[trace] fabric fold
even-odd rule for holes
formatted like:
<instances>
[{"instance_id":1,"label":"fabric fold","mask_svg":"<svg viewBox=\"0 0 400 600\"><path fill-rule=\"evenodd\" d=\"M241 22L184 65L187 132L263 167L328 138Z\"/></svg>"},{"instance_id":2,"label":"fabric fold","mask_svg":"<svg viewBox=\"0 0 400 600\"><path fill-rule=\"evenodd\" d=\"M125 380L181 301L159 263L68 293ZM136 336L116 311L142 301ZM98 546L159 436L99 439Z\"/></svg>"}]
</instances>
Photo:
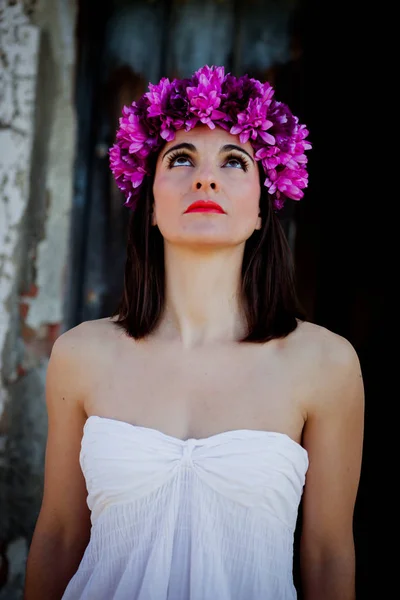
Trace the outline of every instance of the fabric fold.
<instances>
[{"instance_id":1,"label":"fabric fold","mask_svg":"<svg viewBox=\"0 0 400 600\"><path fill-rule=\"evenodd\" d=\"M92 527L90 541L79 567L64 593L63 600L209 600L295 600L296 594L292 577L293 535L308 465L308 452L287 435L275 432L244 430L228 431L202 439L181 440L152 429L93 415L86 421L81 445L80 462L88 490L87 502L91 511Z\"/></svg>"}]
</instances>

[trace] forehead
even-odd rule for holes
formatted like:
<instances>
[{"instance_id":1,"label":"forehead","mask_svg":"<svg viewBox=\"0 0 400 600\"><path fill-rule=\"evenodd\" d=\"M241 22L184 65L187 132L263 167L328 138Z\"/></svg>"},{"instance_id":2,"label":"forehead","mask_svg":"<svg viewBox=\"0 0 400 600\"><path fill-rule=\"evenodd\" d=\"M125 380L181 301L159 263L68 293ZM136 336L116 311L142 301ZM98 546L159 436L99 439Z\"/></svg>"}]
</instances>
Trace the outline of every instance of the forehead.
<instances>
[{"instance_id":1,"label":"forehead","mask_svg":"<svg viewBox=\"0 0 400 600\"><path fill-rule=\"evenodd\" d=\"M199 125L189 131L181 130L176 131L175 139L165 145L165 150L167 150L175 145L179 143L191 143L200 151L204 148L218 152L221 147L228 144L234 144L248 152L253 157L254 152L250 142L243 144L241 143L238 135L234 135L225 130L220 127L216 126L215 129L211 129L206 125Z\"/></svg>"}]
</instances>

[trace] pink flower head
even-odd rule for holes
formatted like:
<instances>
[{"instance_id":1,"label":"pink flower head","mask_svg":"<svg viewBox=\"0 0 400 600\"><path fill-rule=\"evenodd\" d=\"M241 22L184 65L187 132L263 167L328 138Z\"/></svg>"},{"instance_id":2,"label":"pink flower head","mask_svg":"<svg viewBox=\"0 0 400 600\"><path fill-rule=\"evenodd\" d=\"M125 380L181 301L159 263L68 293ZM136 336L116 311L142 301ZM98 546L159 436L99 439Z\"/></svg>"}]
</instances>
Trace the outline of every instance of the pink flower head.
<instances>
[{"instance_id":1,"label":"pink flower head","mask_svg":"<svg viewBox=\"0 0 400 600\"><path fill-rule=\"evenodd\" d=\"M214 120L225 119L225 114L217 110L221 103L221 87L224 77L224 67L209 67L206 65L196 73L198 82L197 86L187 87L187 93L190 105L190 112L197 117L200 122L208 125L211 129L215 128ZM195 122L192 118L191 124Z\"/></svg>"},{"instance_id":2,"label":"pink flower head","mask_svg":"<svg viewBox=\"0 0 400 600\"><path fill-rule=\"evenodd\" d=\"M266 131L273 126L273 122L267 119L267 103L263 102L261 98L251 98L245 111L238 114L237 117L237 123L231 127L230 132L234 135L238 134L241 143L246 143L249 139L256 140L258 136L265 142L270 145L275 145L275 138Z\"/></svg>"},{"instance_id":3,"label":"pink flower head","mask_svg":"<svg viewBox=\"0 0 400 600\"><path fill-rule=\"evenodd\" d=\"M308 181L307 172L303 169L300 168L296 169L286 167L279 171L272 169L267 170L267 177L264 184L269 188L268 190L270 194L274 194L278 191L280 192L279 197L283 194L285 196L294 200L300 200L304 194L301 189L307 187Z\"/></svg>"},{"instance_id":4,"label":"pink flower head","mask_svg":"<svg viewBox=\"0 0 400 600\"><path fill-rule=\"evenodd\" d=\"M303 197L303 189L307 187L308 179L306 168L307 160L306 153L312 146L307 140L308 131L291 112L286 105L275 100L273 87L267 82L263 83L246 75L238 77L225 73L224 68L205 65L187 79L174 79L162 78L158 84L149 84L149 91L129 106L123 108L114 146L110 150L110 167L119 188L126 197L125 205L134 209L144 180L151 171L149 159L156 156L163 144L174 139L177 131L183 128L188 131L199 124L206 124L212 129L218 126L239 137L242 144L250 141L254 149L256 161L260 160L266 176L265 183L275 209L280 210L287 197L297 201Z\"/></svg>"},{"instance_id":5,"label":"pink flower head","mask_svg":"<svg viewBox=\"0 0 400 600\"><path fill-rule=\"evenodd\" d=\"M159 116L163 114L163 102L168 96L171 84L168 78L162 78L158 85L149 84L149 91L143 95L149 100L149 105L148 110L149 116L154 117Z\"/></svg>"},{"instance_id":6,"label":"pink flower head","mask_svg":"<svg viewBox=\"0 0 400 600\"><path fill-rule=\"evenodd\" d=\"M125 206L133 208L135 205L137 197L137 190L142 183L146 172L146 165L145 161L131 154L121 151L121 147L116 144L110 150L110 165L119 188L125 193L126 199Z\"/></svg>"}]
</instances>

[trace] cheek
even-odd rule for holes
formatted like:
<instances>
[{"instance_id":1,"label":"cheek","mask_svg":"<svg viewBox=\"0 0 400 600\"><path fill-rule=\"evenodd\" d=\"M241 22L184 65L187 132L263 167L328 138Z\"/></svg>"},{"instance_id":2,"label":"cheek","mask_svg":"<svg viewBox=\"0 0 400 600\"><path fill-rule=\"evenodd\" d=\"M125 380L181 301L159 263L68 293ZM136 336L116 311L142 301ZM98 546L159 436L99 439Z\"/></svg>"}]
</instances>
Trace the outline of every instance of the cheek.
<instances>
[{"instance_id":1,"label":"cheek","mask_svg":"<svg viewBox=\"0 0 400 600\"><path fill-rule=\"evenodd\" d=\"M187 188L187 176L185 179L186 170L182 169L179 171L162 171L155 176L153 187L153 194L156 204L160 207L163 205L180 205L182 195Z\"/></svg>"},{"instance_id":2,"label":"cheek","mask_svg":"<svg viewBox=\"0 0 400 600\"><path fill-rule=\"evenodd\" d=\"M162 233L167 232L172 228L174 228L177 215L179 215L180 203L180 197L179 186L177 186L177 182L167 173L162 172L162 173L156 175L153 186L154 208L154 213L155 225L156 223Z\"/></svg>"},{"instance_id":3,"label":"cheek","mask_svg":"<svg viewBox=\"0 0 400 600\"><path fill-rule=\"evenodd\" d=\"M259 213L259 201L261 192L259 180L255 179L256 180L247 180L236 186L235 191L236 200L235 204L236 212L239 213L242 218L250 222L258 217Z\"/></svg>"},{"instance_id":4,"label":"cheek","mask_svg":"<svg viewBox=\"0 0 400 600\"><path fill-rule=\"evenodd\" d=\"M153 193L154 199L156 206L160 205L168 200L171 195L171 186L168 177L163 173L159 174L156 174L154 181L153 188Z\"/></svg>"},{"instance_id":5,"label":"cheek","mask_svg":"<svg viewBox=\"0 0 400 600\"><path fill-rule=\"evenodd\" d=\"M167 214L171 212L171 208L177 198L176 187L172 185L170 179L165 174L156 175L153 186L154 207L154 211L157 217L161 218L165 213Z\"/></svg>"}]
</instances>

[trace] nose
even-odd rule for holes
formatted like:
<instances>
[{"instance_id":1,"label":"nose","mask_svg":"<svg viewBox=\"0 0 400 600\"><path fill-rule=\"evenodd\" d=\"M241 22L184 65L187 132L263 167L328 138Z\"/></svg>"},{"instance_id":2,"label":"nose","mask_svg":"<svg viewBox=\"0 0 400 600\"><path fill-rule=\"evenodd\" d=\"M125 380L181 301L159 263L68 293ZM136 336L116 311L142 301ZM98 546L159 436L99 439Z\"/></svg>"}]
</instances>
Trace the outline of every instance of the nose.
<instances>
[{"instance_id":1,"label":"nose","mask_svg":"<svg viewBox=\"0 0 400 600\"><path fill-rule=\"evenodd\" d=\"M219 191L219 185L215 174L212 169L206 169L199 172L198 170L195 176L193 182L193 189L199 191L197 190L207 191L210 189L214 191Z\"/></svg>"},{"instance_id":2,"label":"nose","mask_svg":"<svg viewBox=\"0 0 400 600\"><path fill-rule=\"evenodd\" d=\"M205 183L204 181L197 181L195 186L197 190L204 189L205 189L208 187ZM212 181L212 182L209 183L209 187L213 190L215 191L217 187L216 183Z\"/></svg>"}]
</instances>

